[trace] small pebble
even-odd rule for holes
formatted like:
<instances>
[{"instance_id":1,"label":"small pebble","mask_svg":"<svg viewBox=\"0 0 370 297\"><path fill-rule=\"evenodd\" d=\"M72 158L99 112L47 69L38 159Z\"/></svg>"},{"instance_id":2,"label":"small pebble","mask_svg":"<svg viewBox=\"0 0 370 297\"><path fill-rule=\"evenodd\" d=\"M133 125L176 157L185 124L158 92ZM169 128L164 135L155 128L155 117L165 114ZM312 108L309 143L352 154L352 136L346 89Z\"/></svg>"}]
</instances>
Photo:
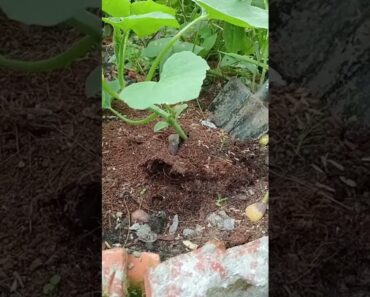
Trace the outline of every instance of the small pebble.
<instances>
[{"instance_id":1,"label":"small pebble","mask_svg":"<svg viewBox=\"0 0 370 297\"><path fill-rule=\"evenodd\" d=\"M169 233L170 235L174 235L176 232L178 228L179 223L179 219L177 214L176 214L173 219L173 221L169 229Z\"/></svg>"},{"instance_id":2,"label":"small pebble","mask_svg":"<svg viewBox=\"0 0 370 297\"><path fill-rule=\"evenodd\" d=\"M196 235L196 231L192 229L186 228L183 231L183 236L186 238L191 238L195 236Z\"/></svg>"},{"instance_id":3,"label":"small pebble","mask_svg":"<svg viewBox=\"0 0 370 297\"><path fill-rule=\"evenodd\" d=\"M148 223L150 219L150 215L141 209L139 209L135 211L131 214L131 217L132 221L137 222Z\"/></svg>"}]
</instances>

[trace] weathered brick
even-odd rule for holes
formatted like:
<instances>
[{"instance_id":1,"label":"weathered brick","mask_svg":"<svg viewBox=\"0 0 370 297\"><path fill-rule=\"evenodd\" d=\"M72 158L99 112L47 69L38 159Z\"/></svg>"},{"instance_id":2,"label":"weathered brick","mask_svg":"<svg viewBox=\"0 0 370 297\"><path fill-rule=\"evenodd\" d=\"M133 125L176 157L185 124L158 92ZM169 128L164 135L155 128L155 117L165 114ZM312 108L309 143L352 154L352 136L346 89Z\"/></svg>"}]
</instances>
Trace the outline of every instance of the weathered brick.
<instances>
[{"instance_id":1,"label":"weathered brick","mask_svg":"<svg viewBox=\"0 0 370 297\"><path fill-rule=\"evenodd\" d=\"M268 276L268 236L241 246L225 250L222 244L218 242L210 242L198 250L172 258L149 270L148 276L146 280L146 297L190 297L235 296L236 289L239 296L246 296L247 292L252 291L258 296L268 296L267 288Z\"/></svg>"},{"instance_id":2,"label":"weathered brick","mask_svg":"<svg viewBox=\"0 0 370 297\"><path fill-rule=\"evenodd\" d=\"M144 281L149 269L157 266L160 262L160 258L158 254L146 252L144 252L137 255L128 255L128 268L127 272L128 278L130 285L144 289Z\"/></svg>"},{"instance_id":3,"label":"weathered brick","mask_svg":"<svg viewBox=\"0 0 370 297\"><path fill-rule=\"evenodd\" d=\"M116 297L123 297L127 296L127 284L128 286L127 277L127 264L128 256L126 250L122 248L113 248L115 249L104 250L102 253L102 280L103 296Z\"/></svg>"}]
</instances>

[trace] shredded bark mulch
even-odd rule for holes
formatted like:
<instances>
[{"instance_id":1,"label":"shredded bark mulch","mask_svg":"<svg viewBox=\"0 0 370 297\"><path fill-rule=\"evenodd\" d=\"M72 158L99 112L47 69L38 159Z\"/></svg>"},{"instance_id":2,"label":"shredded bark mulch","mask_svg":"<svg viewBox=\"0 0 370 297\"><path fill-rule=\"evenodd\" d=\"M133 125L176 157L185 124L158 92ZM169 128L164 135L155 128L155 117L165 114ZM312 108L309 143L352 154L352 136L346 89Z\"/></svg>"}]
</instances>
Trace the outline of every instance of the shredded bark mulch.
<instances>
[{"instance_id":1,"label":"shredded bark mulch","mask_svg":"<svg viewBox=\"0 0 370 297\"><path fill-rule=\"evenodd\" d=\"M355 117L345 118L332 112L331 103L311 96L308 91L292 85L285 88L271 90L270 119L270 187L271 191L270 208L270 296L367 296L370 276L369 263L369 253L370 201L369 197L370 165L370 128L360 124Z\"/></svg>"},{"instance_id":2,"label":"shredded bark mulch","mask_svg":"<svg viewBox=\"0 0 370 297\"><path fill-rule=\"evenodd\" d=\"M228 246L238 245L260 237L267 233L268 215L257 224L251 224L244 214L245 207L262 197L267 188L267 167L266 163L267 149L261 149L257 141L243 143L233 140L225 133L218 129L214 130L202 126L200 122L208 117L193 103L179 121L190 138L182 143L175 157L169 153L168 136L175 131L171 129L161 133L153 133L153 124L146 126L130 126L118 120L106 120L103 124L103 220L104 238L111 244L119 243L133 249L149 250L159 252L165 258L187 251L182 243L182 229L187 228L195 228L196 223L206 228L203 235L193 240L199 246L209 240L217 238L225 241ZM152 215L162 211L166 214L165 227L160 234L161 238L168 239L168 227L174 215L178 214L180 222L176 236L170 240L159 240L151 246L139 243L128 229L128 225L116 232L114 216L117 212L122 212L127 220L131 213L140 208ZM217 210L225 210L227 214L237 220L235 231L221 232L207 226L206 216ZM131 117L143 117L143 114L128 110L121 106L121 111ZM216 205L217 197L228 198L221 207Z\"/></svg>"},{"instance_id":3,"label":"shredded bark mulch","mask_svg":"<svg viewBox=\"0 0 370 297\"><path fill-rule=\"evenodd\" d=\"M100 101L85 97L85 79L99 62L99 52L97 56L90 55L88 59L75 62L67 69L40 74L22 73L0 69L1 99L0 108L0 205L1 228L0 237L0 292L5 296L42 296L44 287L54 275L60 275L60 281L53 291L53 296L100 296L100 263L101 233L99 225L101 201L100 172L100 149L101 139L98 133L100 125ZM0 52L8 57L26 60L47 58L62 52L78 38L81 34L61 28L50 28L34 26L26 26L8 20L1 14L2 48Z\"/></svg>"}]
</instances>

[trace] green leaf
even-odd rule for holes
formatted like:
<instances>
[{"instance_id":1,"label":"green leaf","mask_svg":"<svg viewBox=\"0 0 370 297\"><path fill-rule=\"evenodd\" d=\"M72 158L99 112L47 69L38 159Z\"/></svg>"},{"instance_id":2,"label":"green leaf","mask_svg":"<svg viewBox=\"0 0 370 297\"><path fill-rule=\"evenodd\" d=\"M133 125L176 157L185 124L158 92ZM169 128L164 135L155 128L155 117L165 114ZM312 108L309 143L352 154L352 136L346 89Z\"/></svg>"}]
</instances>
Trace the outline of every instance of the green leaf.
<instances>
[{"instance_id":1,"label":"green leaf","mask_svg":"<svg viewBox=\"0 0 370 297\"><path fill-rule=\"evenodd\" d=\"M251 4L254 6L259 7L263 9L265 8L265 0L252 0Z\"/></svg>"},{"instance_id":2,"label":"green leaf","mask_svg":"<svg viewBox=\"0 0 370 297\"><path fill-rule=\"evenodd\" d=\"M60 282L61 278L59 274L56 274L52 276L49 282L53 285L55 286Z\"/></svg>"},{"instance_id":3,"label":"green leaf","mask_svg":"<svg viewBox=\"0 0 370 297\"><path fill-rule=\"evenodd\" d=\"M252 27L268 29L268 11L251 5L250 1L242 0L195 0L196 3L207 11L211 19L215 19L220 20L242 27Z\"/></svg>"},{"instance_id":4,"label":"green leaf","mask_svg":"<svg viewBox=\"0 0 370 297\"><path fill-rule=\"evenodd\" d=\"M143 50L142 55L142 56L150 58L152 58L156 57L172 38L170 37L168 38L163 38L155 40L150 42L147 47ZM185 51L192 51L196 54L199 54L203 49L203 47L198 46L191 43L179 41L178 40L172 48L170 53L175 53ZM193 50L194 47L194 52Z\"/></svg>"},{"instance_id":5,"label":"green leaf","mask_svg":"<svg viewBox=\"0 0 370 297\"><path fill-rule=\"evenodd\" d=\"M49 294L50 293L54 290L54 286L50 283L49 283L45 285L44 285L43 289L43 293L45 294Z\"/></svg>"},{"instance_id":6,"label":"green leaf","mask_svg":"<svg viewBox=\"0 0 370 297\"><path fill-rule=\"evenodd\" d=\"M131 4L129 0L102 0L102 10L108 14L114 17L122 17L129 16L130 12Z\"/></svg>"},{"instance_id":7,"label":"green leaf","mask_svg":"<svg viewBox=\"0 0 370 297\"><path fill-rule=\"evenodd\" d=\"M226 50L231 53L237 53L242 52L243 54L246 48L247 38L246 33L244 28L240 27L234 25L229 23L225 23L224 28L223 34L225 43Z\"/></svg>"},{"instance_id":8,"label":"green leaf","mask_svg":"<svg viewBox=\"0 0 370 297\"><path fill-rule=\"evenodd\" d=\"M169 14L175 16L176 14L176 10L172 8L165 5L159 4L150 0L146 1L141 1L135 2L131 4L131 15L136 15L145 14L153 12L161 12Z\"/></svg>"},{"instance_id":9,"label":"green leaf","mask_svg":"<svg viewBox=\"0 0 370 297\"><path fill-rule=\"evenodd\" d=\"M252 74L256 74L258 70L258 68L255 64L246 62L241 60L234 57L231 57L227 55L225 55L222 59L220 63L220 68L229 67L245 69L252 73Z\"/></svg>"},{"instance_id":10,"label":"green leaf","mask_svg":"<svg viewBox=\"0 0 370 297\"><path fill-rule=\"evenodd\" d=\"M103 89L102 94L102 108L105 109L109 109L111 108L112 96L111 96L106 92ZM110 88L116 92L118 92L120 88L120 85L118 80L113 80L115 81L107 81L107 83L110 87Z\"/></svg>"},{"instance_id":11,"label":"green leaf","mask_svg":"<svg viewBox=\"0 0 370 297\"><path fill-rule=\"evenodd\" d=\"M174 109L176 118L178 118L182 113L184 111L188 108L188 104L178 104L180 105L176 105L173 109Z\"/></svg>"},{"instance_id":12,"label":"green leaf","mask_svg":"<svg viewBox=\"0 0 370 297\"><path fill-rule=\"evenodd\" d=\"M206 76L206 71L210 68L205 60L191 52L186 51L184 52L176 53L169 58L164 65L159 82L141 82L133 84L125 88L120 94L120 99L122 100L132 108L141 110L146 109L155 104L168 104L170 105L191 100L197 98L199 95L203 81Z\"/></svg>"},{"instance_id":13,"label":"green leaf","mask_svg":"<svg viewBox=\"0 0 370 297\"><path fill-rule=\"evenodd\" d=\"M265 69L266 70L268 70L268 65L264 63L260 63L256 60L250 57L242 55L234 54L235 53L230 53L220 52L222 53L229 56L244 62L250 63L256 65Z\"/></svg>"},{"instance_id":14,"label":"green leaf","mask_svg":"<svg viewBox=\"0 0 370 297\"><path fill-rule=\"evenodd\" d=\"M63 22L73 17L88 6L90 6L86 1L66 0L61 1L57 0L0 0L0 6L1 8L9 18L23 23L28 25L32 25L53 26Z\"/></svg>"},{"instance_id":15,"label":"green leaf","mask_svg":"<svg viewBox=\"0 0 370 297\"><path fill-rule=\"evenodd\" d=\"M159 31L163 27L173 27L177 28L180 26L174 16L165 13L159 12L150 13L141 15L133 15L123 18L118 18L114 17L108 18L103 18L103 22L104 21L112 25L122 29L126 31L132 30L140 37L148 36Z\"/></svg>"},{"instance_id":16,"label":"green leaf","mask_svg":"<svg viewBox=\"0 0 370 297\"><path fill-rule=\"evenodd\" d=\"M169 123L165 121L159 121L159 123L158 121L154 127L154 132L158 132L168 127L169 127Z\"/></svg>"},{"instance_id":17,"label":"green leaf","mask_svg":"<svg viewBox=\"0 0 370 297\"><path fill-rule=\"evenodd\" d=\"M217 40L217 34L218 33L214 34L205 38L203 41L202 46L206 51L210 51L213 47L215 44Z\"/></svg>"}]
</instances>

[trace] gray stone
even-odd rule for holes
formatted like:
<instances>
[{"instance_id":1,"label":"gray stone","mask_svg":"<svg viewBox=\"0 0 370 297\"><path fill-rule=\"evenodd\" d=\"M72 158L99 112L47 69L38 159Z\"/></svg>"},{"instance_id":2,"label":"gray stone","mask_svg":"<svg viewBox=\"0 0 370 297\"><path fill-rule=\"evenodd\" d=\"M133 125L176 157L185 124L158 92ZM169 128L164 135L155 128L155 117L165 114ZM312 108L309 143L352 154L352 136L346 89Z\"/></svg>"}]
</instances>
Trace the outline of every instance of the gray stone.
<instances>
[{"instance_id":1,"label":"gray stone","mask_svg":"<svg viewBox=\"0 0 370 297\"><path fill-rule=\"evenodd\" d=\"M225 288L219 287L211 288L207 290L206 297L268 297L268 289L267 285L258 287L250 284L246 281L242 279L238 279L238 280L231 284L230 284Z\"/></svg>"},{"instance_id":2,"label":"gray stone","mask_svg":"<svg viewBox=\"0 0 370 297\"><path fill-rule=\"evenodd\" d=\"M152 295L166 297L170 296L169 292L176 290L176 297L196 297L200 296L211 297L268 297L268 238L266 236L243 245L231 248L225 251L223 247L211 242L193 252L180 255L161 263L157 266L149 271L148 276L148 283L152 289ZM173 267L176 267L176 274L173 273Z\"/></svg>"},{"instance_id":3,"label":"gray stone","mask_svg":"<svg viewBox=\"0 0 370 297\"><path fill-rule=\"evenodd\" d=\"M222 211L215 212L210 214L207 218L207 220L210 224L212 226L225 231L230 231L234 229L235 221L236 220L230 217L222 210Z\"/></svg>"},{"instance_id":4,"label":"gray stone","mask_svg":"<svg viewBox=\"0 0 370 297\"><path fill-rule=\"evenodd\" d=\"M255 95L237 78L232 78L214 100L210 106L210 109L213 113L211 120L217 127L221 128L227 132L233 137L243 141L248 140L257 139L268 131L268 110L262 100L266 101L268 94L268 81L263 85L259 92Z\"/></svg>"},{"instance_id":5,"label":"gray stone","mask_svg":"<svg viewBox=\"0 0 370 297\"><path fill-rule=\"evenodd\" d=\"M192 238L196 236L197 234L198 233L194 230L189 228L185 228L183 231L183 236L186 238Z\"/></svg>"},{"instance_id":6,"label":"gray stone","mask_svg":"<svg viewBox=\"0 0 370 297\"><path fill-rule=\"evenodd\" d=\"M178 228L179 222L178 215L176 214L173 219L171 226L169 228L169 233L170 235L174 235L176 232Z\"/></svg>"},{"instance_id":7,"label":"gray stone","mask_svg":"<svg viewBox=\"0 0 370 297\"><path fill-rule=\"evenodd\" d=\"M180 142L180 138L178 134L172 134L168 137L169 147L169 151L171 155L176 155L178 151Z\"/></svg>"},{"instance_id":8,"label":"gray stone","mask_svg":"<svg viewBox=\"0 0 370 297\"><path fill-rule=\"evenodd\" d=\"M152 231L149 225L145 224L141 225L137 224L135 224L129 228L136 231L136 234L139 240L146 243L151 243L156 241L157 239L157 234Z\"/></svg>"}]
</instances>

